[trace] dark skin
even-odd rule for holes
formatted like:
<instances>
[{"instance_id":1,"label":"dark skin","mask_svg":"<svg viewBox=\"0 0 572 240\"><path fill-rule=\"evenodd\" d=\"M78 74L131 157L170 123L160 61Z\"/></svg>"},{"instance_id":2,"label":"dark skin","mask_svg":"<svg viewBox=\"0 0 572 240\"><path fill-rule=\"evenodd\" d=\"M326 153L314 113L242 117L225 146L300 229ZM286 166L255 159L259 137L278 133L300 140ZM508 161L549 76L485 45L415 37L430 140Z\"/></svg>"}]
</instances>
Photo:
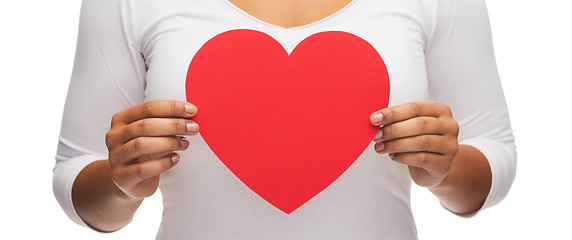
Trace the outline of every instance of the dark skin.
<instances>
[{"instance_id":1,"label":"dark skin","mask_svg":"<svg viewBox=\"0 0 572 240\"><path fill-rule=\"evenodd\" d=\"M186 150L190 144L185 138L177 137L183 135L197 135L199 126L190 119L197 113L196 107L188 103L173 101L154 101L139 104L114 115L111 121L111 128L106 135L106 142L109 152L109 159L97 161L89 165L80 172L74 183L72 190L72 199L76 210L82 219L90 226L98 231L109 232L117 230L129 223L135 212L145 197L151 196L157 189L159 182L159 175L177 164L180 158L174 151Z\"/></svg>"},{"instance_id":2,"label":"dark skin","mask_svg":"<svg viewBox=\"0 0 572 240\"><path fill-rule=\"evenodd\" d=\"M428 189L439 198L443 205L451 211L460 214L467 214L477 211L483 204L489 192L492 179L490 167L486 158L481 152L472 146L464 145L459 146L457 138L459 129L457 122L453 119L450 107L439 102L430 101L424 102L409 103L380 110L371 115L370 121L375 126L382 126L374 139L376 151L381 154L388 153L392 160L408 165L410 174L415 183Z\"/></svg>"},{"instance_id":3,"label":"dark skin","mask_svg":"<svg viewBox=\"0 0 572 240\"><path fill-rule=\"evenodd\" d=\"M73 184L72 195L74 207L82 219L90 226L98 231L109 232L118 230L128 224L144 198L152 195L157 189L161 173L175 166L181 158L173 151L186 150L189 144L187 140L178 136L192 136L198 133L198 125L190 119L198 112L196 107L190 103L175 101L153 101L137 105L115 114L111 121L111 127L106 136L106 142L109 152L108 159L94 162L82 170ZM489 192L492 179L490 167L484 155L476 149L470 146L458 145L457 137L459 129L447 105L437 102L416 102L382 109L373 113L370 119L371 125L380 126L379 134L374 138L376 151L381 154L389 154L392 160L407 165L413 180L417 184L427 188L439 198L443 205L451 211L460 214L467 214L477 211L483 204ZM292 27L304 25L317 21L334 13L349 4L352 0L318 0L306 1L292 0L274 1L252 0L230 0L233 4L260 20L279 26Z\"/></svg>"}]
</instances>

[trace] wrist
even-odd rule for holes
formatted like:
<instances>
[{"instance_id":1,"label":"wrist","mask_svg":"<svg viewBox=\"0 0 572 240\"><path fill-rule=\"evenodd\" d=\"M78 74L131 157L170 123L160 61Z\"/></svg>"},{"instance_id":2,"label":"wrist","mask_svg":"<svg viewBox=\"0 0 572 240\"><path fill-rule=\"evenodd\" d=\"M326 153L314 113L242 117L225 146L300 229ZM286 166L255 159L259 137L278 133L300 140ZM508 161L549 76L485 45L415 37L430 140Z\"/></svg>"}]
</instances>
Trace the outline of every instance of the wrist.
<instances>
[{"instance_id":1,"label":"wrist","mask_svg":"<svg viewBox=\"0 0 572 240\"><path fill-rule=\"evenodd\" d=\"M121 201L130 202L134 202L141 201L145 198L141 197L135 197L131 196L125 192L112 180L111 189L112 187L112 194L114 197L115 198Z\"/></svg>"},{"instance_id":2,"label":"wrist","mask_svg":"<svg viewBox=\"0 0 572 240\"><path fill-rule=\"evenodd\" d=\"M427 186L426 188L431 191L433 192L438 191L442 191L453 188L454 186L455 180L453 169L452 169L445 175L447 176L443 177L442 181L431 186Z\"/></svg>"},{"instance_id":3,"label":"wrist","mask_svg":"<svg viewBox=\"0 0 572 240\"><path fill-rule=\"evenodd\" d=\"M107 161L109 168L110 189L110 193L113 198L123 202L139 202L143 200L145 198L141 197L134 197L128 194L122 189L120 188L114 180L111 173L111 165L109 164L109 160L107 160Z\"/></svg>"},{"instance_id":4,"label":"wrist","mask_svg":"<svg viewBox=\"0 0 572 240\"><path fill-rule=\"evenodd\" d=\"M461 145L452 163L451 169L445 179L439 184L428 189L439 198L441 204L452 212L459 214L465 214L472 213L481 208L487 197L490 189L490 182L492 178L490 174L490 170L487 159L480 151L471 146Z\"/></svg>"}]
</instances>

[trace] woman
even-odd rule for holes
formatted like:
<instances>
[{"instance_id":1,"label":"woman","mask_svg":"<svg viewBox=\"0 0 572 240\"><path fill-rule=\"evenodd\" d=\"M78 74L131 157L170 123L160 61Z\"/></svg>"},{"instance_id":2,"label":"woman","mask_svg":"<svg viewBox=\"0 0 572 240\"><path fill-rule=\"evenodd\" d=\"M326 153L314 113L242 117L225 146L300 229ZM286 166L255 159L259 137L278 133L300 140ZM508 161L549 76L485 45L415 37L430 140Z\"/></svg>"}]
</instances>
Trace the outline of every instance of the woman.
<instances>
[{"instance_id":1,"label":"woman","mask_svg":"<svg viewBox=\"0 0 572 240\"><path fill-rule=\"evenodd\" d=\"M514 178L516 153L506 105L495 64L486 10L483 0L456 1L452 0L409 0L263 1L257 0L175 1L83 0L76 58L65 109L54 176L54 191L65 212L76 222L100 231L115 231L128 224L143 199L161 188L164 206L163 219L157 239L417 239L409 202L411 181L432 191L449 211L463 215L472 214L498 203L506 195ZM391 85L389 107L373 112L369 121L380 128L372 143L336 181L289 214L275 208L243 183L211 150L199 133L199 126L192 119L200 110L192 103L187 103L184 89L188 65L202 45L217 35L233 29L251 29L270 35L289 52L299 43L313 34L332 30L350 33L370 43L385 61Z\"/></svg>"}]
</instances>

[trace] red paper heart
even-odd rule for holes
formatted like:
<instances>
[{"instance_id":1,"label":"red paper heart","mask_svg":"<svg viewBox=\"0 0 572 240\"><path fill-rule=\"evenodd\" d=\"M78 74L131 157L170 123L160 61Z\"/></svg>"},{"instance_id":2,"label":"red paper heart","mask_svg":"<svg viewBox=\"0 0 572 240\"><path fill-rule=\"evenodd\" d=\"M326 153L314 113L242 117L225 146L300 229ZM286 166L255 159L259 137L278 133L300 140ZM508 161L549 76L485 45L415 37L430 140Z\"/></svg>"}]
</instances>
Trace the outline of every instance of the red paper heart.
<instances>
[{"instance_id":1,"label":"red paper heart","mask_svg":"<svg viewBox=\"0 0 572 240\"><path fill-rule=\"evenodd\" d=\"M389 96L389 80L385 64L377 52L369 43L357 36L344 32L334 31L317 33L300 42L289 56L281 45L271 37L261 32L250 30L232 30L217 35L204 44L194 57L189 66L186 83L187 101L196 105L199 111L194 120L200 125L202 137L217 156L240 180L261 197L288 215L327 187L349 168L369 144L378 129L369 123L369 115L377 110L387 107Z\"/></svg>"}]
</instances>

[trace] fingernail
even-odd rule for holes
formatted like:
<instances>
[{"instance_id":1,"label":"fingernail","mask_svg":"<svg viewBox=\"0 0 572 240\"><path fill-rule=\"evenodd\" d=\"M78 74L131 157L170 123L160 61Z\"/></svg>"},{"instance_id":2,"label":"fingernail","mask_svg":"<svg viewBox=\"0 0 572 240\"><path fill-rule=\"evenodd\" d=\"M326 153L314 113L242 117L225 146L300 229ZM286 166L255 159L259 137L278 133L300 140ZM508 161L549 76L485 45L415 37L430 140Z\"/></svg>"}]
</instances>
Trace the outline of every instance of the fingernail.
<instances>
[{"instance_id":1,"label":"fingernail","mask_svg":"<svg viewBox=\"0 0 572 240\"><path fill-rule=\"evenodd\" d=\"M383 134L381 129L379 130L378 131L375 136L374 139L374 140L378 141L377 140L381 139L382 135Z\"/></svg>"},{"instance_id":2,"label":"fingernail","mask_svg":"<svg viewBox=\"0 0 572 240\"><path fill-rule=\"evenodd\" d=\"M185 111L190 114L192 114L196 113L197 109L194 105L188 104L186 104L185 107Z\"/></svg>"},{"instance_id":3,"label":"fingernail","mask_svg":"<svg viewBox=\"0 0 572 240\"><path fill-rule=\"evenodd\" d=\"M187 147L189 144L188 140L184 137L182 137L180 138L181 142L181 146L183 147Z\"/></svg>"},{"instance_id":4,"label":"fingernail","mask_svg":"<svg viewBox=\"0 0 572 240\"><path fill-rule=\"evenodd\" d=\"M382 151L384 148L384 143L382 142L378 143L375 145L375 150L378 152Z\"/></svg>"},{"instance_id":5,"label":"fingernail","mask_svg":"<svg viewBox=\"0 0 572 240\"><path fill-rule=\"evenodd\" d=\"M181 159L180 158L178 154L174 154L171 158L171 159L173 163L179 163L177 162Z\"/></svg>"},{"instance_id":6,"label":"fingernail","mask_svg":"<svg viewBox=\"0 0 572 240\"><path fill-rule=\"evenodd\" d=\"M198 132L198 126L199 128L198 124L194 123L187 123L187 125L186 126L188 131L192 133Z\"/></svg>"},{"instance_id":7,"label":"fingernail","mask_svg":"<svg viewBox=\"0 0 572 240\"><path fill-rule=\"evenodd\" d=\"M381 124L382 118L383 120L383 115L381 113L377 113L373 115L372 115L370 119L371 123L374 124Z\"/></svg>"}]
</instances>

